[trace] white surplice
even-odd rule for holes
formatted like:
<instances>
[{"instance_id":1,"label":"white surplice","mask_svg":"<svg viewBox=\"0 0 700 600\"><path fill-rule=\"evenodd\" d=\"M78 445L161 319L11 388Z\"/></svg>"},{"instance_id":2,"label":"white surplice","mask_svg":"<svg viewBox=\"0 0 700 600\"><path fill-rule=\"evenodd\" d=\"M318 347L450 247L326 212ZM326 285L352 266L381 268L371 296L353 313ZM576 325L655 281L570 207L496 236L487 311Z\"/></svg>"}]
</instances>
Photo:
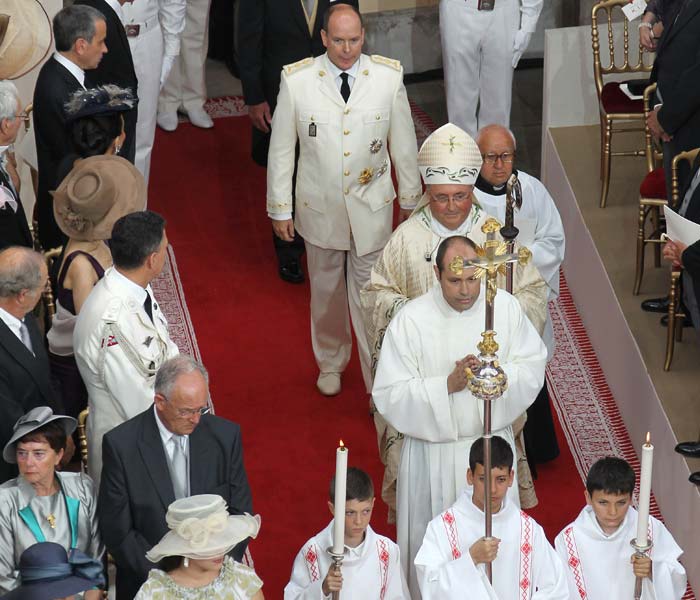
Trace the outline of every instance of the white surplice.
<instances>
[{"instance_id":1,"label":"white surplice","mask_svg":"<svg viewBox=\"0 0 700 600\"><path fill-rule=\"evenodd\" d=\"M484 513L472 503L471 490L465 490L451 508L439 515L429 523L423 543L415 560L423 600L569 600L563 564L547 540L542 528L534 519L518 509L506 497L500 511L492 516L492 535L500 540L497 557L493 562L493 583L489 583L483 564L475 565L469 553L469 548L484 535Z\"/></svg>"},{"instance_id":2,"label":"white surplice","mask_svg":"<svg viewBox=\"0 0 700 600\"><path fill-rule=\"evenodd\" d=\"M363 543L354 548L346 546L342 566L343 585L341 594L342 600L411 600L399 559L399 550L395 543L386 537L377 534L368 525ZM333 520L327 527L305 543L295 558L291 578L284 591L284 600L323 600L330 597L323 594L322 585L332 563L327 551L333 544Z\"/></svg>"},{"instance_id":3,"label":"white surplice","mask_svg":"<svg viewBox=\"0 0 700 600\"><path fill-rule=\"evenodd\" d=\"M478 299L469 310L457 312L444 300L440 286L436 285L427 293L407 303L391 321L384 338L373 390L373 400L377 409L389 423L405 435L399 468L397 502L397 537L411 593L417 594L417 583L413 567L413 559L421 544L428 522L452 504L465 485L469 451L473 442L483 434L483 403L466 390L452 394L447 392L447 377L453 371L456 361L471 353L475 354L484 328L485 292L483 285ZM496 295L494 326L500 363L508 378L508 389L501 398L492 403L492 432L506 439L515 450L511 424L533 402L543 383L546 358L546 349L540 337L514 297L503 290ZM517 485L509 493L514 503L518 504Z\"/></svg>"},{"instance_id":4,"label":"white surplice","mask_svg":"<svg viewBox=\"0 0 700 600\"><path fill-rule=\"evenodd\" d=\"M564 562L571 600L612 600L620 598L632 598L635 584L635 578L630 560L633 552L630 542L636 535L638 512L630 506L620 527L612 535L606 535L598 523L592 508L587 506L582 509L577 518L560 532L555 541L556 550ZM685 593L687 580L685 570L678 560L683 551L676 543L671 534L660 521L650 516L648 532L653 544L650 554L652 561L652 580L645 578L642 585L642 600L679 600Z\"/></svg>"},{"instance_id":5,"label":"white surplice","mask_svg":"<svg viewBox=\"0 0 700 600\"><path fill-rule=\"evenodd\" d=\"M514 211L514 225L519 228L518 243L528 248L532 253L532 261L549 288L548 301L555 299L559 293L559 269L565 253L565 237L562 222L556 206L546 187L537 179L519 170L517 174L521 184L523 201L521 208ZM506 193L504 185L502 194L496 195L488 193L475 187L474 194L482 208L490 215L496 218L501 222L505 223ZM551 319L548 314L543 337L551 359L554 349L554 339Z\"/></svg>"}]
</instances>

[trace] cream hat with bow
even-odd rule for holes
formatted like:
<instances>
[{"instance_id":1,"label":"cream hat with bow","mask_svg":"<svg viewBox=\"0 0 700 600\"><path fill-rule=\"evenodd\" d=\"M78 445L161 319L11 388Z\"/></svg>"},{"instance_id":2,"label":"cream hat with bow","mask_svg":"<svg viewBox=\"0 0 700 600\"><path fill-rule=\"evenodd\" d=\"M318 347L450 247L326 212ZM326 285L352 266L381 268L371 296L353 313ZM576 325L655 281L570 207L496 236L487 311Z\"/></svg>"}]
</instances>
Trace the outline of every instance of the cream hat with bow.
<instances>
[{"instance_id":1,"label":"cream hat with bow","mask_svg":"<svg viewBox=\"0 0 700 600\"><path fill-rule=\"evenodd\" d=\"M227 510L227 504L221 496L210 494L202 494L176 500L168 507L166 521L170 530L146 555L149 560L155 563L168 556L180 556L192 559L206 560L220 557L228 553L239 543L247 538L256 538L262 521L259 515L230 515Z\"/></svg>"},{"instance_id":2,"label":"cream hat with bow","mask_svg":"<svg viewBox=\"0 0 700 600\"><path fill-rule=\"evenodd\" d=\"M464 131L455 125L448 123L433 132L423 143L418 153L418 166L425 185L440 184L451 184L474 185L482 165L481 153L475 141Z\"/></svg>"},{"instance_id":3,"label":"cream hat with bow","mask_svg":"<svg viewBox=\"0 0 700 600\"><path fill-rule=\"evenodd\" d=\"M0 80L7 79L16 79L29 72L45 58L51 49L53 40L51 21L39 0L0 0Z\"/></svg>"}]
</instances>

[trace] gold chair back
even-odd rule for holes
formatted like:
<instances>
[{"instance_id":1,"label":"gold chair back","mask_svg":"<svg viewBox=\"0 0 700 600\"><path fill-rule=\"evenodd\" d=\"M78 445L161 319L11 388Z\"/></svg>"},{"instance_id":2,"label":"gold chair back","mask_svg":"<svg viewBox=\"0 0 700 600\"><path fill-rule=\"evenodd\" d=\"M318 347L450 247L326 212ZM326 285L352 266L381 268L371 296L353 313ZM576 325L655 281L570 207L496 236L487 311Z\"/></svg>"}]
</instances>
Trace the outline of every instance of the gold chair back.
<instances>
[{"instance_id":1,"label":"gold chair back","mask_svg":"<svg viewBox=\"0 0 700 600\"><path fill-rule=\"evenodd\" d=\"M78 425L79 449L83 471L88 474L88 455L87 432L87 420L89 413L89 409L85 408L78 416Z\"/></svg>"},{"instance_id":2,"label":"gold chair back","mask_svg":"<svg viewBox=\"0 0 700 600\"><path fill-rule=\"evenodd\" d=\"M654 83L646 87L643 95L644 115L645 137L645 154L648 172L652 171L661 164L663 157L662 149L657 141L653 136L648 126L646 125L648 116L652 111L652 101L658 85Z\"/></svg>"},{"instance_id":3,"label":"gold chair back","mask_svg":"<svg viewBox=\"0 0 700 600\"><path fill-rule=\"evenodd\" d=\"M54 291L50 281L42 295L42 300L44 305L47 324L47 330L50 328L53 317L56 311ZM63 248L61 247L57 247L44 253L44 257L49 274L50 272L51 274L56 261L60 258Z\"/></svg>"},{"instance_id":4,"label":"gold chair back","mask_svg":"<svg viewBox=\"0 0 700 600\"><path fill-rule=\"evenodd\" d=\"M675 208L679 205L681 189L680 188L678 170L679 172L679 166L682 161L687 161L692 166L700 153L700 148L696 148L691 150L679 153L673 158L672 165L672 197L670 205Z\"/></svg>"}]
</instances>

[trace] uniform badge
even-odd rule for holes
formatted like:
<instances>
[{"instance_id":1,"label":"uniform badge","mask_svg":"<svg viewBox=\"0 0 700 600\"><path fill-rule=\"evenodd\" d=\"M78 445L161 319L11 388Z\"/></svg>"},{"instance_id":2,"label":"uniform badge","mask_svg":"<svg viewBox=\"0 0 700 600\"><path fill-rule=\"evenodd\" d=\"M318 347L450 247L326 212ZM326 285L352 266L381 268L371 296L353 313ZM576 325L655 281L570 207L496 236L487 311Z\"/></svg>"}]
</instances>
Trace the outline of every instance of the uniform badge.
<instances>
[{"instance_id":1,"label":"uniform badge","mask_svg":"<svg viewBox=\"0 0 700 600\"><path fill-rule=\"evenodd\" d=\"M383 146L383 143L381 139L377 138L374 138L370 143L369 149L372 154L375 154L379 152Z\"/></svg>"},{"instance_id":2,"label":"uniform badge","mask_svg":"<svg viewBox=\"0 0 700 600\"><path fill-rule=\"evenodd\" d=\"M379 168L376 173L376 177L377 179L384 175L388 169L388 164L389 164L387 160L385 160Z\"/></svg>"},{"instance_id":3,"label":"uniform badge","mask_svg":"<svg viewBox=\"0 0 700 600\"><path fill-rule=\"evenodd\" d=\"M152 337L154 336L147 336L144 341L143 344L144 346L149 347L154 338Z\"/></svg>"},{"instance_id":4,"label":"uniform badge","mask_svg":"<svg viewBox=\"0 0 700 600\"><path fill-rule=\"evenodd\" d=\"M309 137L316 137L317 133L317 127L315 123L311 123L309 124L308 133Z\"/></svg>"},{"instance_id":5,"label":"uniform badge","mask_svg":"<svg viewBox=\"0 0 700 600\"><path fill-rule=\"evenodd\" d=\"M362 185L368 184L373 178L374 172L372 168L364 168L361 172L358 178L358 183Z\"/></svg>"}]
</instances>

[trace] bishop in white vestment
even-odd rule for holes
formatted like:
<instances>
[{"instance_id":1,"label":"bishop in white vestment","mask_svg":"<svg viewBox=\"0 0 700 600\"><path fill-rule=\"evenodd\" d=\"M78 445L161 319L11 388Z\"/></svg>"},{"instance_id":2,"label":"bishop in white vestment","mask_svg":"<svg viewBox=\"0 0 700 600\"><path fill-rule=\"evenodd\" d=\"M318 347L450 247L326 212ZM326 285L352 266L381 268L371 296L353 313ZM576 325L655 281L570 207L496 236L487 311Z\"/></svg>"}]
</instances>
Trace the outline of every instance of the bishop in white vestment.
<instances>
[{"instance_id":1,"label":"bishop in white vestment","mask_svg":"<svg viewBox=\"0 0 700 600\"><path fill-rule=\"evenodd\" d=\"M598 522L591 506L585 506L577 518L560 532L555 541L556 550L565 565L567 581L571 600L607 600L633 597L635 578L630 560L633 550L629 542L636 537L637 520L638 512L630 506L617 531L607 535ZM687 580L685 570L678 560L683 551L677 544L670 533L660 521L650 515L648 533L653 545L649 556L652 561L652 579L644 578L642 584L642 600L680 600L685 593Z\"/></svg>"},{"instance_id":2,"label":"bishop in white vestment","mask_svg":"<svg viewBox=\"0 0 700 600\"><path fill-rule=\"evenodd\" d=\"M506 497L499 511L492 515L493 536L500 540L497 556L492 563L493 582L489 584L483 563L476 565L469 552L471 545L484 535L484 512L473 503L471 489L466 489L453 505L429 523L423 544L415 560L423 600L566 600L570 598L561 561L547 540L541 526L531 517L521 511ZM617 600L624 597L611 595L607 598Z\"/></svg>"},{"instance_id":3,"label":"bishop in white vestment","mask_svg":"<svg viewBox=\"0 0 700 600\"><path fill-rule=\"evenodd\" d=\"M410 600L399 558L399 549L391 540L374 532L371 527L367 525L364 541L358 546L353 548L346 546L344 559L342 564L343 584L341 594L342 600ZM295 558L291 579L284 591L284 600L323 600L328 597L322 592L322 583L333 562L326 550L333 546L333 520L327 527L306 542Z\"/></svg>"},{"instance_id":4,"label":"bishop in white vestment","mask_svg":"<svg viewBox=\"0 0 700 600\"><path fill-rule=\"evenodd\" d=\"M484 327L485 293L478 281L474 292L451 296L450 279L455 279L447 266L457 255L470 259L477 255L464 238L453 238L443 242L447 250L438 249L438 259L444 266L438 284L424 295L408 302L392 320L385 335L373 390L373 400L376 407L389 424L405 435L399 468L397 495L397 536L411 592L417 588L412 561L421 544L428 522L454 502L463 488L471 443L483 434L483 403L465 389L466 379L458 391L450 392L450 379L464 368L454 366L477 352L476 347ZM515 450L512 423L533 402L543 383L547 348L514 297L500 290L495 298L494 326L500 363L508 378L508 389L492 407L492 432L507 440ZM467 299L470 293L478 295L467 309L459 310L460 298ZM458 279L472 283L473 269L465 269ZM511 487L511 501L518 506L517 490Z\"/></svg>"}]
</instances>

